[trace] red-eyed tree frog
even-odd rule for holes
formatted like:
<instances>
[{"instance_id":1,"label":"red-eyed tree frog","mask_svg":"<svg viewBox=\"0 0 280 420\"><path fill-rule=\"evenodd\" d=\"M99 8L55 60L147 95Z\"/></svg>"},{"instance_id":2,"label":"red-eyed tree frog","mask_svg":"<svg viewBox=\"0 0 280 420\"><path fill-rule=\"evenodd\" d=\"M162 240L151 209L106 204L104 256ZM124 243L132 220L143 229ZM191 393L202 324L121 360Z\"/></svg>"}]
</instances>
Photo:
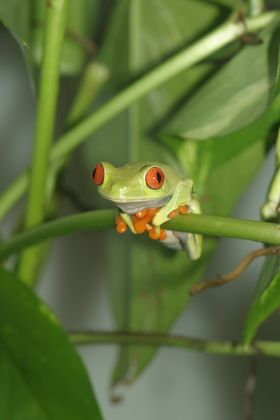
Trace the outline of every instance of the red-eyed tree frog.
<instances>
[{"instance_id":1,"label":"red-eyed tree frog","mask_svg":"<svg viewBox=\"0 0 280 420\"><path fill-rule=\"evenodd\" d=\"M122 233L126 231L127 227L135 234L147 231L151 239L158 239L164 244L173 249L182 249L186 251L190 258L194 260L200 257L202 246L202 235L160 229L161 225L178 214L201 213L199 202L193 196L193 181L189 179L183 179L173 169L167 165L154 162L143 161L137 163L127 164L121 167L115 167L111 164L106 162L98 163L92 171L92 180L97 186L102 197L111 201L120 209L120 214L116 218L116 226L117 232Z\"/></svg>"}]
</instances>

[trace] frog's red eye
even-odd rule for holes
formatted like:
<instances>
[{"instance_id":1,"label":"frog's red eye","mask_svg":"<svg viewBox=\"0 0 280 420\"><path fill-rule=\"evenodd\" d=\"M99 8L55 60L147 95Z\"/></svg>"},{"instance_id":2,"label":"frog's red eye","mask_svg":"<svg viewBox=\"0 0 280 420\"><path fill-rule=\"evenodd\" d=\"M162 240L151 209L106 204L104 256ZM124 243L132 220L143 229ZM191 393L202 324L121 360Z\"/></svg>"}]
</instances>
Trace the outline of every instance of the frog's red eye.
<instances>
[{"instance_id":1,"label":"frog's red eye","mask_svg":"<svg viewBox=\"0 0 280 420\"><path fill-rule=\"evenodd\" d=\"M146 183L149 188L156 190L161 188L164 182L165 177L163 171L158 167L153 167L147 171L145 178L146 182Z\"/></svg>"},{"instance_id":2,"label":"frog's red eye","mask_svg":"<svg viewBox=\"0 0 280 420\"><path fill-rule=\"evenodd\" d=\"M98 186L102 185L102 184L104 180L104 168L102 164L100 162L99 165L98 163L94 169L93 168L92 175L92 181Z\"/></svg>"}]
</instances>

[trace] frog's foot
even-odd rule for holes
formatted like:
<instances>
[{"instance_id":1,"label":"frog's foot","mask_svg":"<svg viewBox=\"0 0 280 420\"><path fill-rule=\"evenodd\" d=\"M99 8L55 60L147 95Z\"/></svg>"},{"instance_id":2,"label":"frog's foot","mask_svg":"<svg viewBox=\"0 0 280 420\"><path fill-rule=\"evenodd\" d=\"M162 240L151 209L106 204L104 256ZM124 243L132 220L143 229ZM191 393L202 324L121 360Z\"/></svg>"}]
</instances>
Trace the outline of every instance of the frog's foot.
<instances>
[{"instance_id":1,"label":"frog's foot","mask_svg":"<svg viewBox=\"0 0 280 420\"><path fill-rule=\"evenodd\" d=\"M159 226L155 226L149 225L149 228L147 229L150 239L155 240L165 240L167 236L166 230L162 229L161 230Z\"/></svg>"},{"instance_id":2,"label":"frog's foot","mask_svg":"<svg viewBox=\"0 0 280 420\"><path fill-rule=\"evenodd\" d=\"M121 233L125 233L127 229L127 225L124 221L119 214L116 214L115 221L116 227L116 231L121 234Z\"/></svg>"},{"instance_id":3,"label":"frog's foot","mask_svg":"<svg viewBox=\"0 0 280 420\"><path fill-rule=\"evenodd\" d=\"M134 214L131 218L136 233L144 233L145 231L149 231L150 227L150 223L153 219L154 215L156 214L159 209L157 208L146 208Z\"/></svg>"},{"instance_id":4,"label":"frog's foot","mask_svg":"<svg viewBox=\"0 0 280 420\"><path fill-rule=\"evenodd\" d=\"M170 219L174 218L175 217L179 214L183 214L184 215L188 214L189 210L189 206L187 205L181 205L177 208L175 209L170 212L167 217Z\"/></svg>"},{"instance_id":5,"label":"frog's foot","mask_svg":"<svg viewBox=\"0 0 280 420\"><path fill-rule=\"evenodd\" d=\"M133 215L131 219L135 230L137 234L144 233L146 230L148 233L150 238L156 240L158 239L161 240L165 239L166 235L165 231L161 229L160 229L159 225L158 227L153 226L151 223L155 215L159 210L159 208L146 208L142 210L141 210Z\"/></svg>"}]
</instances>

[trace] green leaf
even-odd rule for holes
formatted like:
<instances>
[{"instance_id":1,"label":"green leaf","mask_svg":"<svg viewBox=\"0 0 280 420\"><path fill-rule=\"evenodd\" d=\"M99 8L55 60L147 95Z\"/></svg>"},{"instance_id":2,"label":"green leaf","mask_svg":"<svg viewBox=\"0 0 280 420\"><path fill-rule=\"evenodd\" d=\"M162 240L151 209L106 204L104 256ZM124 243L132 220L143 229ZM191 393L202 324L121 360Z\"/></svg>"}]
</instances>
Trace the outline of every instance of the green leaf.
<instances>
[{"instance_id":1,"label":"green leaf","mask_svg":"<svg viewBox=\"0 0 280 420\"><path fill-rule=\"evenodd\" d=\"M251 306L246 321L244 331L244 343L248 345L255 335L259 327L274 311L279 309L280 305L280 256L270 256L266 258L258 283L255 300Z\"/></svg>"},{"instance_id":2,"label":"green leaf","mask_svg":"<svg viewBox=\"0 0 280 420\"><path fill-rule=\"evenodd\" d=\"M279 110L280 104L280 97L279 93L268 109L258 118L252 123L247 126L232 133L199 141L190 138L186 139L177 135L161 134L162 141L171 148L187 174L195 180L196 190L197 194L201 197L203 204L204 211L210 214L228 215L235 204L238 197L253 175L265 155L264 141L269 133L280 120ZM227 194L228 188L230 188L231 194ZM209 185L211 188L211 194L209 194ZM249 153L250 159L246 162ZM235 162L232 167L230 162ZM246 156L243 161L242 155ZM237 188L236 193L232 190Z\"/></svg>"},{"instance_id":3,"label":"green leaf","mask_svg":"<svg viewBox=\"0 0 280 420\"><path fill-rule=\"evenodd\" d=\"M247 6L248 6L246 2L241 0L214 0L215 2L215 3L237 10L241 10L245 12L247 10ZM212 0L208 1L210 2Z\"/></svg>"},{"instance_id":4,"label":"green leaf","mask_svg":"<svg viewBox=\"0 0 280 420\"><path fill-rule=\"evenodd\" d=\"M85 369L79 357L68 340L67 335L62 329L54 315L46 305L36 297L30 289L17 279L15 275L0 269L0 418L12 420L63 420L90 419L95 420L102 419Z\"/></svg>"},{"instance_id":5,"label":"green leaf","mask_svg":"<svg viewBox=\"0 0 280 420\"><path fill-rule=\"evenodd\" d=\"M1 0L0 5L0 19L3 23L13 34L21 45L25 48L30 47L31 25L31 0Z\"/></svg>"},{"instance_id":6,"label":"green leaf","mask_svg":"<svg viewBox=\"0 0 280 420\"><path fill-rule=\"evenodd\" d=\"M171 2L167 0L150 0L134 1L122 0L117 3L104 44L99 55L99 60L112 70L113 80L116 85L127 84L131 79L163 61L172 54L192 43L212 28L228 14L228 9L216 6L210 3L193 1L175 0ZM189 73L176 77L180 81L188 79ZM176 78L169 83L177 88ZM150 95L150 102L156 97L156 93ZM165 100L165 95L161 93L161 99ZM120 44L122 48L118 48Z\"/></svg>"},{"instance_id":7,"label":"green leaf","mask_svg":"<svg viewBox=\"0 0 280 420\"><path fill-rule=\"evenodd\" d=\"M206 84L200 90L198 94L193 96L181 109L165 128L166 133L175 133L182 138L203 139L220 136L233 132L245 127L256 119L266 110L275 94L279 67L279 39L280 35L279 27L279 21L259 34L264 43L256 46L247 45Z\"/></svg>"}]
</instances>

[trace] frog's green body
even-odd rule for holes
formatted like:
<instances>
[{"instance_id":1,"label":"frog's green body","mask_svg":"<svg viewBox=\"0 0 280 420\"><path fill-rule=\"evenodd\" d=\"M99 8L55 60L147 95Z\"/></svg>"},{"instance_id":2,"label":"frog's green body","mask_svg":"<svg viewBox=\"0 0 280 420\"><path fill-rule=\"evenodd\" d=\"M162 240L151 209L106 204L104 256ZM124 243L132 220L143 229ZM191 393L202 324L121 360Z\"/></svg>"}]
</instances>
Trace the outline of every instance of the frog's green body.
<instances>
[{"instance_id":1,"label":"frog's green body","mask_svg":"<svg viewBox=\"0 0 280 420\"><path fill-rule=\"evenodd\" d=\"M121 210L120 216L128 226L133 233L137 233L131 220L132 215L144 209L160 208L151 221L156 230L160 230L160 226L171 218L171 214L176 214L178 208L185 207L192 213L200 213L200 206L198 201L194 199L192 190L193 186L192 180L181 178L170 166L154 162L143 161L138 163L128 164L120 168L115 167L109 163L103 162L96 167L93 174L93 180L98 186L99 193L105 198L115 203ZM201 255L202 239L201 235L192 234L181 232L166 231L166 239L160 241L168 246L177 249L187 249L190 258L197 259ZM96 168L100 172L97 175Z\"/></svg>"}]
</instances>

